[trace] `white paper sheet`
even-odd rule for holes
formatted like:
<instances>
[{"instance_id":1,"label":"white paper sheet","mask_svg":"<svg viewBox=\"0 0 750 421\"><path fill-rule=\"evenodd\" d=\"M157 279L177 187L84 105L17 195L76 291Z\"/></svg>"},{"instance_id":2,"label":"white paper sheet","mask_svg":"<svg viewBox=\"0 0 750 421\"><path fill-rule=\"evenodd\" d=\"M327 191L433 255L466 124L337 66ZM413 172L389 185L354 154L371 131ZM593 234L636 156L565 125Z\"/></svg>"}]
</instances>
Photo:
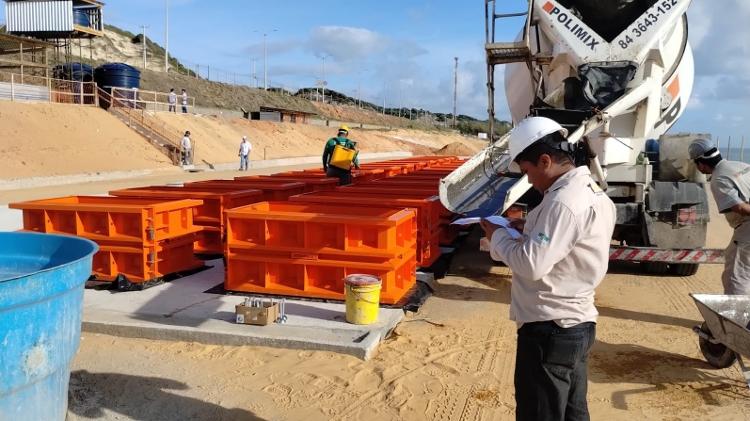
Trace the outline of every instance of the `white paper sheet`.
<instances>
[{"instance_id":1,"label":"white paper sheet","mask_svg":"<svg viewBox=\"0 0 750 421\"><path fill-rule=\"evenodd\" d=\"M522 237L521 233L515 229L511 227L509 222L506 218L497 215L493 215L485 218L488 222L503 227L513 239L518 239ZM465 226L479 223L483 218L479 217L468 217L466 218L460 218L452 222L452 225L458 225Z\"/></svg>"}]
</instances>

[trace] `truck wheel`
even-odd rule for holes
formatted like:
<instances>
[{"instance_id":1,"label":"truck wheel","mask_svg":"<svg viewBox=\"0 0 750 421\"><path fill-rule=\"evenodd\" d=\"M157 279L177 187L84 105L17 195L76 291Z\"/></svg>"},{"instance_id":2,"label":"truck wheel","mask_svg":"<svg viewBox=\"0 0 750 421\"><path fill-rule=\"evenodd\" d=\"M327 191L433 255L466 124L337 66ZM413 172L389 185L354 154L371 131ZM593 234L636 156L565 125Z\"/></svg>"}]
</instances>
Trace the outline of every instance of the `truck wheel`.
<instances>
[{"instance_id":1,"label":"truck wheel","mask_svg":"<svg viewBox=\"0 0 750 421\"><path fill-rule=\"evenodd\" d=\"M661 262L642 262L641 264L644 272L651 275L663 275L667 273L669 268L667 263Z\"/></svg>"},{"instance_id":2,"label":"truck wheel","mask_svg":"<svg viewBox=\"0 0 750 421\"><path fill-rule=\"evenodd\" d=\"M699 268L699 264L674 264L670 265L671 269L672 269L672 273L678 276L691 276L696 274Z\"/></svg>"},{"instance_id":3,"label":"truck wheel","mask_svg":"<svg viewBox=\"0 0 750 421\"><path fill-rule=\"evenodd\" d=\"M726 368L732 365L736 360L736 353L722 344L715 344L703 338L699 338L699 345L702 353L707 362L712 366L718 369ZM701 325L701 330L710 334L710 333L705 322Z\"/></svg>"}]
</instances>

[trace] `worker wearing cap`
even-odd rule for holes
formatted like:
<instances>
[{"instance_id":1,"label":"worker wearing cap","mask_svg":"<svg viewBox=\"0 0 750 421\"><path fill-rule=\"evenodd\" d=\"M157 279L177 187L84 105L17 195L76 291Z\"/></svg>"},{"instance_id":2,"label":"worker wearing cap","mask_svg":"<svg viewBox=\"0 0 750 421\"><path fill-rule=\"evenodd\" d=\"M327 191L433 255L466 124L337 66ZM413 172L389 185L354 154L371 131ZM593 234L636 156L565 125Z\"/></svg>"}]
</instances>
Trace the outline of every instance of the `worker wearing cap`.
<instances>
[{"instance_id":1,"label":"worker wearing cap","mask_svg":"<svg viewBox=\"0 0 750 421\"><path fill-rule=\"evenodd\" d=\"M359 163L356 153L348 169L340 168L330 164L331 158L333 154L334 150L337 145L350 149L355 149L356 143L348 139L349 129L347 125L341 125L337 133L337 136L331 138L326 142L322 156L323 168L327 176L339 178L341 186L351 184L352 180L351 171L351 165L355 168L359 168Z\"/></svg>"},{"instance_id":2,"label":"worker wearing cap","mask_svg":"<svg viewBox=\"0 0 750 421\"><path fill-rule=\"evenodd\" d=\"M722 281L725 295L750 295L750 222L750 169L750 165L740 162L724 160L718 149L711 141L704 139L697 139L691 143L688 150L690 158L694 161L699 171L705 174L711 174L710 187L720 213L724 214L730 226L735 230L725 254L725 266L722 275Z\"/></svg>"},{"instance_id":3,"label":"worker wearing cap","mask_svg":"<svg viewBox=\"0 0 750 421\"><path fill-rule=\"evenodd\" d=\"M520 122L509 136L510 159L528 178L529 183L544 195L542 202L529 213L525 221L515 220L512 224L523 231L523 237L515 241L504 229L483 219L481 224L490 243L490 252L493 259L505 262L512 271L511 303L510 316L518 325L515 379L516 420L588 420L587 393L587 364L589 352L595 340L597 313L594 303L594 292L608 269L609 247L616 219L616 211L613 203L594 181L587 167L575 167L573 160L573 146L566 141L567 131L550 118L532 117Z\"/></svg>"},{"instance_id":4,"label":"worker wearing cap","mask_svg":"<svg viewBox=\"0 0 750 421\"><path fill-rule=\"evenodd\" d=\"M238 155L240 158L240 166L239 171L247 171L249 162L249 155L252 149L252 144L248 141L247 136L242 136L242 140L239 147Z\"/></svg>"}]
</instances>

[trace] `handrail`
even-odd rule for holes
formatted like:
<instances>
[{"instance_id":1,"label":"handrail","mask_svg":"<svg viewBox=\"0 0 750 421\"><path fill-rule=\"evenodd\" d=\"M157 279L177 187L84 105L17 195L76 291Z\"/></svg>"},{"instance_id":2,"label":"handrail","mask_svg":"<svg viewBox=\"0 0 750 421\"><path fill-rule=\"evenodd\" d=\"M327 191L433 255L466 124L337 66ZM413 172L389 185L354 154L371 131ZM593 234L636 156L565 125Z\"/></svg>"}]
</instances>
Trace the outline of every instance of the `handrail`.
<instances>
[{"instance_id":1,"label":"handrail","mask_svg":"<svg viewBox=\"0 0 750 421\"><path fill-rule=\"evenodd\" d=\"M152 111L168 111L171 104L169 104L169 93L127 88L111 87L112 91L115 96L122 92L126 98L132 96L131 101L136 104L137 108ZM189 110L195 110L195 97L187 96L188 103L185 107ZM176 109L182 107L182 99L181 95L177 95L175 106Z\"/></svg>"},{"instance_id":2,"label":"handrail","mask_svg":"<svg viewBox=\"0 0 750 421\"><path fill-rule=\"evenodd\" d=\"M181 146L172 140L171 136L167 134L163 123L159 122L147 115L145 111L133 108L132 100L125 98L119 98L112 95L102 88L98 88L99 94L103 100L108 103L110 112L119 114L127 119L129 124L139 126L144 130L150 132L162 145L154 145L161 149L172 161L177 166L181 160Z\"/></svg>"},{"instance_id":3,"label":"handrail","mask_svg":"<svg viewBox=\"0 0 750 421\"><path fill-rule=\"evenodd\" d=\"M98 103L96 84L92 82L75 81L32 75L0 71L0 84L5 85L5 94L1 96L14 101L18 100L85 105L93 106Z\"/></svg>"}]
</instances>

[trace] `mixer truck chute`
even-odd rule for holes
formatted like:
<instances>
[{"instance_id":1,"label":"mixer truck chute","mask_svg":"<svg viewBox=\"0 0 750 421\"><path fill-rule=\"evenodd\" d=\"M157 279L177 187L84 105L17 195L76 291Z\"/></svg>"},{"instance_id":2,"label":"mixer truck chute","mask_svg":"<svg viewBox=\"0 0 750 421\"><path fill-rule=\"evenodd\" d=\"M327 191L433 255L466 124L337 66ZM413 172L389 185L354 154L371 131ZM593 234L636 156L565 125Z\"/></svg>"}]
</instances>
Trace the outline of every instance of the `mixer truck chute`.
<instances>
[{"instance_id":1,"label":"mixer truck chute","mask_svg":"<svg viewBox=\"0 0 750 421\"><path fill-rule=\"evenodd\" d=\"M694 137L689 135L670 136L665 134L683 113L692 92L694 73L693 54L688 42L687 9L691 0L530 0L526 13L497 14L494 0L486 0L486 42L490 146L441 181L440 199L447 208L463 214L480 215L505 211L515 203L533 207L540 199L521 174L513 174L506 150L507 135L498 139L494 134L495 110L495 66L505 65L505 91L513 123L529 116L551 117L569 131L568 142L585 142L588 154L580 165L590 165L593 176L617 205L617 224L614 235L613 258L650 262L653 267L666 268L668 264L678 274L694 273L698 263L721 263L717 250L704 250L708 213L705 179L688 159L687 146ZM496 24L514 16L526 16L525 23L515 42L497 42Z\"/></svg>"}]
</instances>

